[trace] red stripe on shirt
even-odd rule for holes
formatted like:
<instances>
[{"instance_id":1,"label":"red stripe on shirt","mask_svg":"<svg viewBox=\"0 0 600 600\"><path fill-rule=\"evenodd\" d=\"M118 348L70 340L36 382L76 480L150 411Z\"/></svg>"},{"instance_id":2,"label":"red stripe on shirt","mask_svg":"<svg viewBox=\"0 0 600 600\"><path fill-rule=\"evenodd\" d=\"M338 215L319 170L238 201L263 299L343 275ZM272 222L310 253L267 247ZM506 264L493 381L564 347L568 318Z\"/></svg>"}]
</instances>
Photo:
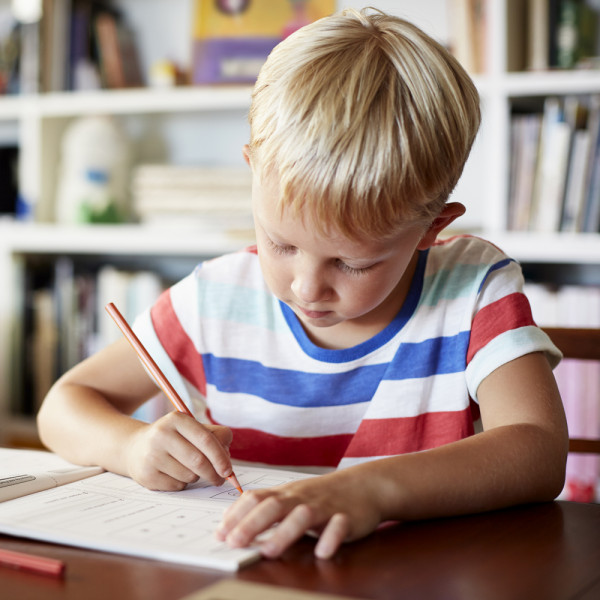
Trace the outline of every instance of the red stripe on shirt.
<instances>
[{"instance_id":1,"label":"red stripe on shirt","mask_svg":"<svg viewBox=\"0 0 600 600\"><path fill-rule=\"evenodd\" d=\"M498 335L506 331L526 326L535 325L528 300L524 294L516 292L504 297L490 304L479 311L473 320L467 358L467 364L476 353Z\"/></svg>"},{"instance_id":2,"label":"red stripe on shirt","mask_svg":"<svg viewBox=\"0 0 600 600\"><path fill-rule=\"evenodd\" d=\"M172 304L170 290L165 290L151 309L151 318L153 326L160 342L181 375L197 388L202 395L206 396L206 380L202 360L195 348L191 339L181 325Z\"/></svg>"},{"instance_id":3,"label":"red stripe on shirt","mask_svg":"<svg viewBox=\"0 0 600 600\"><path fill-rule=\"evenodd\" d=\"M366 420L362 422L356 434L346 434L312 437L284 437L267 433L254 429L232 428L233 438L230 450L233 459L277 465L302 466L336 467L343 457L356 458L379 456L391 456L433 448L473 435L472 413L470 407L462 411L438 412L424 414L416 417ZM208 414L209 419L214 425L218 423Z\"/></svg>"},{"instance_id":4,"label":"red stripe on shirt","mask_svg":"<svg viewBox=\"0 0 600 600\"><path fill-rule=\"evenodd\" d=\"M234 459L280 466L303 466L336 467L353 437L353 434L344 434L315 437L284 437L249 428L231 428L233 435L233 439L230 449L231 457ZM210 421L217 424L208 414Z\"/></svg>"},{"instance_id":5,"label":"red stripe on shirt","mask_svg":"<svg viewBox=\"0 0 600 600\"><path fill-rule=\"evenodd\" d=\"M470 406L461 411L432 412L410 417L363 420L346 452L345 457L357 458L376 455L381 456L391 456L431 449L473 435L473 417Z\"/></svg>"}]
</instances>

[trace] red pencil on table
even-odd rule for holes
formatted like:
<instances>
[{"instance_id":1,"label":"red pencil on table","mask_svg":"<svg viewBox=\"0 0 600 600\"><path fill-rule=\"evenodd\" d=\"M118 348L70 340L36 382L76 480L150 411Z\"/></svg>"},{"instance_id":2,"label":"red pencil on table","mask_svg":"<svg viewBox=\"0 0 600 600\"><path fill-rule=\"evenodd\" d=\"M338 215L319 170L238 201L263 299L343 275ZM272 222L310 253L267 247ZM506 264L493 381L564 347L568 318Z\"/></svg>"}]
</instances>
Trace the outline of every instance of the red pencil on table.
<instances>
[{"instance_id":1,"label":"red pencil on table","mask_svg":"<svg viewBox=\"0 0 600 600\"><path fill-rule=\"evenodd\" d=\"M55 559L29 554L19 552L0 549L0 564L6 566L17 569L55 577L62 577L65 569L65 565L62 561Z\"/></svg>"},{"instance_id":2,"label":"red pencil on table","mask_svg":"<svg viewBox=\"0 0 600 600\"><path fill-rule=\"evenodd\" d=\"M124 317L111 301L105 308L122 332L154 379L178 411L186 414L194 418L192 414L181 398L128 324ZM227 478L241 494L243 491L233 471Z\"/></svg>"}]
</instances>

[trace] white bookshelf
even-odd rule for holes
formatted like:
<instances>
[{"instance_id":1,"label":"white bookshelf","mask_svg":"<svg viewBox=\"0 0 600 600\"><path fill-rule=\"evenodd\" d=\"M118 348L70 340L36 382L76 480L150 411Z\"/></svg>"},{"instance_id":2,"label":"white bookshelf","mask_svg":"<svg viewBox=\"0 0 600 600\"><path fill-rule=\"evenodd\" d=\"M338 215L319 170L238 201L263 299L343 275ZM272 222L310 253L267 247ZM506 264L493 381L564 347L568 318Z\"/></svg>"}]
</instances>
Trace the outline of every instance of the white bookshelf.
<instances>
[{"instance_id":1,"label":"white bookshelf","mask_svg":"<svg viewBox=\"0 0 600 600\"><path fill-rule=\"evenodd\" d=\"M25 254L60 254L114 256L193 256L204 257L233 252L253 243L253 235L242 233L238 235L228 234L211 231L183 230L169 227L128 225L104 225L92 227L82 226L56 226L52 224L0 224L0 244L4 253L16 255Z\"/></svg>"},{"instance_id":2,"label":"white bookshelf","mask_svg":"<svg viewBox=\"0 0 600 600\"><path fill-rule=\"evenodd\" d=\"M19 102L13 102L14 99L7 99L6 112L0 112L0 117L11 118L27 118L47 119L63 117L76 117L101 114L114 115L129 115L154 113L197 112L210 112L236 110L246 111L250 104L251 86L239 85L226 85L210 87L191 86L162 89L140 88L135 89L48 93L38 96L22 97Z\"/></svg>"},{"instance_id":3,"label":"white bookshelf","mask_svg":"<svg viewBox=\"0 0 600 600\"><path fill-rule=\"evenodd\" d=\"M149 257L212 256L244 247L250 240L188 231L161 230L139 226L63 227L51 224L62 133L73 118L98 114L113 115L139 144L145 130L154 126L166 140L167 160L211 164L242 165L241 147L248 136L246 116L250 101L251 86L184 87L180 88L64 93L0 98L0 142L14 137L20 148L20 174L22 191L33 200L38 218L36 223L0 222L0 344L0 421L7 422L10 388L11 335L21 309L14 283L20 279L21 257L28 255L89 255L111 257ZM483 124L467 166L452 198L467 205L467 214L458 222L459 227L490 239L519 261L552 265L581 265L600 270L600 235L514 233L505 231L508 189L510 108L515 99L535 96L600 93L600 72L516 73L506 71L506 52L508 40L506 12L515 0L488 0L487 72L473 77L482 96ZM144 66L168 55L184 62L188 59L192 0L121 0L117 2L125 11L138 34ZM384 0L362 3L340 0L337 7L372 5L412 20L440 41L447 42L450 0Z\"/></svg>"}]
</instances>

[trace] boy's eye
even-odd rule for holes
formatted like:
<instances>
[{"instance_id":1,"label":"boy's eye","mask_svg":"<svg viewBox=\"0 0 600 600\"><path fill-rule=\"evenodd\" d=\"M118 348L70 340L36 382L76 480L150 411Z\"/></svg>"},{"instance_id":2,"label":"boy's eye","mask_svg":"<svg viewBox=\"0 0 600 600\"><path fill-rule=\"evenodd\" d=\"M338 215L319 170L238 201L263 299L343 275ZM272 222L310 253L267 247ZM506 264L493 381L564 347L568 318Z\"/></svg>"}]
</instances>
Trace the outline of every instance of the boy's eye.
<instances>
[{"instance_id":1,"label":"boy's eye","mask_svg":"<svg viewBox=\"0 0 600 600\"><path fill-rule=\"evenodd\" d=\"M353 275L359 275L364 274L371 270L374 265L370 265L365 267L353 267L347 264L342 261L337 261L338 268L344 272Z\"/></svg>"},{"instance_id":2,"label":"boy's eye","mask_svg":"<svg viewBox=\"0 0 600 600\"><path fill-rule=\"evenodd\" d=\"M295 246L283 245L278 244L271 240L272 239L267 238L267 242L269 247L276 253L281 254L289 254L295 250Z\"/></svg>"}]
</instances>

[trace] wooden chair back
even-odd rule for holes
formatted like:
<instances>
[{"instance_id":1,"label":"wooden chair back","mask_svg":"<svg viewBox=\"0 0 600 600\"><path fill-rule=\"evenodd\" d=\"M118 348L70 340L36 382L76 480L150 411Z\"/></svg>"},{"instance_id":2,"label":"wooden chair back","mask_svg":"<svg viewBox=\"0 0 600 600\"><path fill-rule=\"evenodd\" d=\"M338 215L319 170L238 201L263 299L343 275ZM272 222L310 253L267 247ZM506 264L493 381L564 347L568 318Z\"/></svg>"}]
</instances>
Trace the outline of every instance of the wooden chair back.
<instances>
[{"instance_id":1,"label":"wooden chair back","mask_svg":"<svg viewBox=\"0 0 600 600\"><path fill-rule=\"evenodd\" d=\"M556 346L560 349L563 354L564 358L584 360L595 360L600 362L600 328L566 328L542 327ZM582 453L600 454L600 439L569 438L569 452ZM600 390L598 390L598 402L600 402Z\"/></svg>"}]
</instances>

